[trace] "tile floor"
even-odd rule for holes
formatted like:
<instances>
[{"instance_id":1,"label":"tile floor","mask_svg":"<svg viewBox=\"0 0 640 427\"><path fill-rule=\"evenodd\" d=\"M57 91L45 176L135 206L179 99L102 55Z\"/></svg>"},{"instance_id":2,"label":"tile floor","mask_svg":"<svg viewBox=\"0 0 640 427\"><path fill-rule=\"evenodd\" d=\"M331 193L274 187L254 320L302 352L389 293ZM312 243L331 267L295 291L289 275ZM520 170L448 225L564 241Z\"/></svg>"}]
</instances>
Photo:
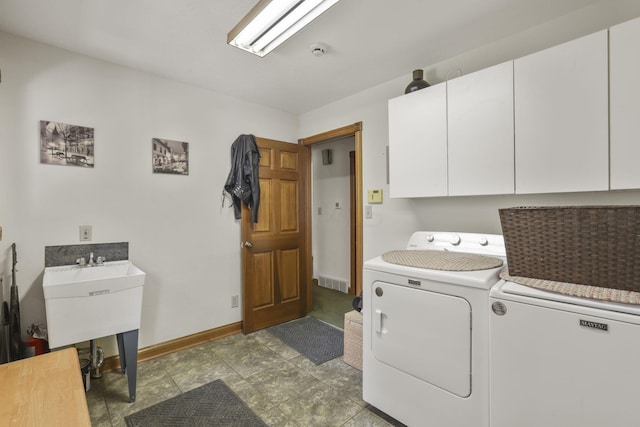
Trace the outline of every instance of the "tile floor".
<instances>
[{"instance_id":1,"label":"tile floor","mask_svg":"<svg viewBox=\"0 0 640 427\"><path fill-rule=\"evenodd\" d=\"M344 363L341 357L317 366L265 330L246 335L237 334L138 364L137 399L136 403L128 403L128 398L126 377L116 372L104 373L102 378L92 380L87 398L93 426L125 426L124 416L215 380L222 379L259 416L270 426L302 427L323 426L391 426L399 424L368 405L362 400L362 372Z\"/></svg>"}]
</instances>

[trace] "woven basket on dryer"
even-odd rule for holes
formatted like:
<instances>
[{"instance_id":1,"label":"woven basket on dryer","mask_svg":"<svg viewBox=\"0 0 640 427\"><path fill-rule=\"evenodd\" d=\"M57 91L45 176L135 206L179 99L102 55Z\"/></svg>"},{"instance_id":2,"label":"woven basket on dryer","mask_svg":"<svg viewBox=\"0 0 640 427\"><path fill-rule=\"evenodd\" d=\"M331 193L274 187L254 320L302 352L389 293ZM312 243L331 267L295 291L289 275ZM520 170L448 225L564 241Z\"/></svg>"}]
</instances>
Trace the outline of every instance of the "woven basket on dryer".
<instances>
[{"instance_id":1,"label":"woven basket on dryer","mask_svg":"<svg viewBox=\"0 0 640 427\"><path fill-rule=\"evenodd\" d=\"M575 206L573 207L525 207L507 208L499 210L510 275L634 291L640 290L640 206Z\"/></svg>"}]
</instances>

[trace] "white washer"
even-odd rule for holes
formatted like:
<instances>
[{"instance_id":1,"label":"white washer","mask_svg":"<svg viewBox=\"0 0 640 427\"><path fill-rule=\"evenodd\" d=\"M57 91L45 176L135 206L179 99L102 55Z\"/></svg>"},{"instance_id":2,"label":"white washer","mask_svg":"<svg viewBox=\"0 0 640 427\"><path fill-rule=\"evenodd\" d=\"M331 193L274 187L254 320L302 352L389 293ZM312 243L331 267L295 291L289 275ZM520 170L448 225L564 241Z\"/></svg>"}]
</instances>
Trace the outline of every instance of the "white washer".
<instances>
[{"instance_id":1,"label":"white washer","mask_svg":"<svg viewBox=\"0 0 640 427\"><path fill-rule=\"evenodd\" d=\"M466 272L425 269L388 263L378 257L364 263L363 282L363 396L365 401L409 426L468 427L485 427L489 425L488 364L489 289L498 282L502 267ZM466 252L498 257L504 260L504 243L501 235L430 232L415 232L411 238L407 248Z\"/></svg>"},{"instance_id":2,"label":"white washer","mask_svg":"<svg viewBox=\"0 0 640 427\"><path fill-rule=\"evenodd\" d=\"M516 284L511 282L501 281L491 291L492 312L490 321L491 331L490 351L491 411L491 427L624 427L640 425L637 409L640 380L640 306L621 304L567 296Z\"/></svg>"}]
</instances>

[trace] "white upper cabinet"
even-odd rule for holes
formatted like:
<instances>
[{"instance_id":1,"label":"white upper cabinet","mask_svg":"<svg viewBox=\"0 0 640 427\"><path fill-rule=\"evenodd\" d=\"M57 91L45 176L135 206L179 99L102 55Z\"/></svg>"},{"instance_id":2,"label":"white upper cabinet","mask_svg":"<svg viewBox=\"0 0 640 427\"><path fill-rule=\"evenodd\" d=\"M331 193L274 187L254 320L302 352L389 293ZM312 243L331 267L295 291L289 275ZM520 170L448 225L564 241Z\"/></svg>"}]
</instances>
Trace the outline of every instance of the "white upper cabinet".
<instances>
[{"instance_id":1,"label":"white upper cabinet","mask_svg":"<svg viewBox=\"0 0 640 427\"><path fill-rule=\"evenodd\" d=\"M447 154L446 85L439 84L389 100L389 159L390 197L423 197L447 195Z\"/></svg>"},{"instance_id":2,"label":"white upper cabinet","mask_svg":"<svg viewBox=\"0 0 640 427\"><path fill-rule=\"evenodd\" d=\"M608 130L608 34L606 30L514 60L515 121L515 153L516 193L546 193L608 190L609 185Z\"/></svg>"},{"instance_id":3,"label":"white upper cabinet","mask_svg":"<svg viewBox=\"0 0 640 427\"><path fill-rule=\"evenodd\" d=\"M513 101L513 60L505 63L447 81L448 119L448 169L449 195L454 196L465 195L514 194L514 132Z\"/></svg>"},{"instance_id":4,"label":"white upper cabinet","mask_svg":"<svg viewBox=\"0 0 640 427\"><path fill-rule=\"evenodd\" d=\"M640 57L638 44L640 40L640 18L610 28L610 169L611 189L621 189L640 188Z\"/></svg>"}]
</instances>

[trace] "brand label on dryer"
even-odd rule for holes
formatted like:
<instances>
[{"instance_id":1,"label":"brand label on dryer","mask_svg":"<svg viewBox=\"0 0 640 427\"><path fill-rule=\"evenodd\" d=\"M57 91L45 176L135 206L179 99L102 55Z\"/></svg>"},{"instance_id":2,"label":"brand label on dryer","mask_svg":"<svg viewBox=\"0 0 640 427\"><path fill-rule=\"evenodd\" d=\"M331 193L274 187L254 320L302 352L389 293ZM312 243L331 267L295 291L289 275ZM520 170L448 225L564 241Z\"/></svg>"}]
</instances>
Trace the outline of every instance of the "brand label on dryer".
<instances>
[{"instance_id":1,"label":"brand label on dryer","mask_svg":"<svg viewBox=\"0 0 640 427\"><path fill-rule=\"evenodd\" d=\"M421 282L418 280L408 279L408 284L412 285L421 286Z\"/></svg>"},{"instance_id":2,"label":"brand label on dryer","mask_svg":"<svg viewBox=\"0 0 640 427\"><path fill-rule=\"evenodd\" d=\"M605 331L608 331L608 324L584 320L580 319L579 322L580 326L592 328Z\"/></svg>"}]
</instances>

